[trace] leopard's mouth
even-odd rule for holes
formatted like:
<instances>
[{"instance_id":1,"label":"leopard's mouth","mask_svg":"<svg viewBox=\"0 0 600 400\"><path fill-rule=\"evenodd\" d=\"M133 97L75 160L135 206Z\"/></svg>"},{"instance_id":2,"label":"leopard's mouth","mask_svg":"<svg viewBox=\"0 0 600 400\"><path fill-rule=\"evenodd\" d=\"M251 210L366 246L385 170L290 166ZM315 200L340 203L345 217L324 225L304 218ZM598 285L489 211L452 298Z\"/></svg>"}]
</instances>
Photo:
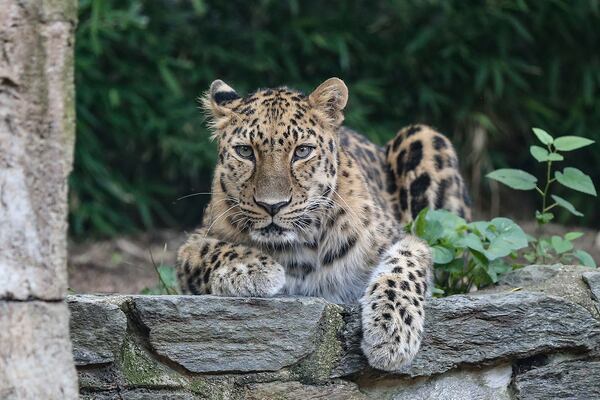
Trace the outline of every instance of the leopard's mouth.
<instances>
[{"instance_id":1,"label":"leopard's mouth","mask_svg":"<svg viewBox=\"0 0 600 400\"><path fill-rule=\"evenodd\" d=\"M269 225L263 228L259 229L260 232L266 235L279 235L284 233L284 232L288 230L284 228L277 224L273 222L272 221Z\"/></svg>"},{"instance_id":2,"label":"leopard's mouth","mask_svg":"<svg viewBox=\"0 0 600 400\"><path fill-rule=\"evenodd\" d=\"M278 244L294 244L298 239L298 235L293 231L285 228L273 222L265 227L254 230L250 232L251 239L256 242L269 245Z\"/></svg>"}]
</instances>

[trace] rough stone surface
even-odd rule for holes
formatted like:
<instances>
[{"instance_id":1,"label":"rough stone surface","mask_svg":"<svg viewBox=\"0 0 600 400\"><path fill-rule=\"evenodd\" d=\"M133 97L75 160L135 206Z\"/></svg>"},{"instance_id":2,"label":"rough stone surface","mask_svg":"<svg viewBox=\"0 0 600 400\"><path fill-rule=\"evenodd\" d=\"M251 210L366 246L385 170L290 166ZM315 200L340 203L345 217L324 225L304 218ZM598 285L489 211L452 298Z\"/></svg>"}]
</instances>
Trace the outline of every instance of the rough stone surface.
<instances>
[{"instance_id":1,"label":"rough stone surface","mask_svg":"<svg viewBox=\"0 0 600 400\"><path fill-rule=\"evenodd\" d=\"M367 396L359 391L358 387L354 383L342 381L337 381L325 385L317 386L306 385L298 382L276 382L248 385L246 388L243 398L249 400L347 400L368 400Z\"/></svg>"},{"instance_id":2,"label":"rough stone surface","mask_svg":"<svg viewBox=\"0 0 600 400\"><path fill-rule=\"evenodd\" d=\"M274 371L296 363L316 350L321 321L328 307L336 307L320 299L310 298L284 298L270 299L248 298L244 299L207 296L157 296L153 297L137 296L132 299L131 313L148 336L148 341L157 354L168 359L192 372L241 371Z\"/></svg>"},{"instance_id":3,"label":"rough stone surface","mask_svg":"<svg viewBox=\"0 0 600 400\"><path fill-rule=\"evenodd\" d=\"M71 356L71 344L64 328L68 326L68 310L66 304L60 302L50 303L38 301L20 302L8 302L0 300L0 400L23 399L76 399L78 391Z\"/></svg>"},{"instance_id":4,"label":"rough stone surface","mask_svg":"<svg viewBox=\"0 0 600 400\"><path fill-rule=\"evenodd\" d=\"M583 400L600 399L600 360L569 360L550 364L540 367L534 368L522 374L517 375L515 379L515 390L520 400L578 399Z\"/></svg>"},{"instance_id":5,"label":"rough stone surface","mask_svg":"<svg viewBox=\"0 0 600 400\"><path fill-rule=\"evenodd\" d=\"M411 400L511 400L510 389L512 370L511 364L479 370L465 370L449 372L435 377L414 379L391 377L386 377L382 379L364 378L360 381L362 390L371 398L376 399Z\"/></svg>"},{"instance_id":6,"label":"rough stone surface","mask_svg":"<svg viewBox=\"0 0 600 400\"><path fill-rule=\"evenodd\" d=\"M54 0L34 1L0 0L0 95L0 222L0 299L39 299L62 300L66 292L67 177L71 169L74 137L73 36L76 19L77 0Z\"/></svg>"},{"instance_id":7,"label":"rough stone surface","mask_svg":"<svg viewBox=\"0 0 600 400\"><path fill-rule=\"evenodd\" d=\"M560 265L530 265L523 268L511 271L500 279L500 285L506 285L512 287L528 287L532 285L540 284L556 276L560 271Z\"/></svg>"},{"instance_id":8,"label":"rough stone surface","mask_svg":"<svg viewBox=\"0 0 600 400\"><path fill-rule=\"evenodd\" d=\"M193 393L185 391L160 390L140 388L141 389L129 389L97 392L93 391L83 391L81 394L81 400L199 400L204 398L195 396Z\"/></svg>"},{"instance_id":9,"label":"rough stone surface","mask_svg":"<svg viewBox=\"0 0 600 400\"><path fill-rule=\"evenodd\" d=\"M113 298L101 296L94 296L79 295L69 296L68 303L71 314L71 334L73 345L73 354L76 365L101 364L115 361L114 355L119 352L124 339L127 326L127 318Z\"/></svg>"},{"instance_id":10,"label":"rough stone surface","mask_svg":"<svg viewBox=\"0 0 600 400\"><path fill-rule=\"evenodd\" d=\"M86 323L92 328L103 321L112 328L99 332L107 336L114 329L118 338L123 337L124 321L114 322L121 309L127 318L124 339L114 340L119 351L106 350L104 357L92 340L95 360L107 360L107 363L79 365L81 393L83 399L131 399L286 400L305 399L406 400L410 399L497 400L572 398L577 399L597 398L600 390L599 368L600 358L600 323L586 308L567 299L537 292L510 291L497 293L482 292L431 300L427 308L427 324L422 348L411 366L394 374L370 369L358 347L360 340L360 310L358 306L339 307L319 299L294 297L265 299L203 296L70 296L69 304L99 315L91 324L86 318L75 317L72 324ZM568 279L584 284L580 274L566 275L565 286L574 285ZM82 329L73 328L74 335L81 335ZM559 272L543 279L556 279ZM105 319L96 308L108 313Z\"/></svg>"},{"instance_id":11,"label":"rough stone surface","mask_svg":"<svg viewBox=\"0 0 600 400\"><path fill-rule=\"evenodd\" d=\"M590 295L589 290L583 279L583 275L596 269L583 266L554 264L556 265L531 265L511 272L502 279L499 286L490 290L486 290L483 292L500 291L505 290L508 288L517 288L524 290L535 292L542 292L551 295L558 296L584 307L597 318L600 319L600 314Z\"/></svg>"},{"instance_id":12,"label":"rough stone surface","mask_svg":"<svg viewBox=\"0 0 600 400\"><path fill-rule=\"evenodd\" d=\"M510 357L523 358L546 352L569 350L579 351L590 350L600 343L600 322L592 317L588 311L582 307L558 297L549 296L539 293L516 292L478 295L463 295L431 300L426 308L426 326L421 349L412 364L398 372L414 376L438 374L464 364L487 364ZM341 376L356 372L367 366L360 352L360 325L356 322L346 326L344 345L347 351L334 371L334 376ZM359 318L355 309L353 314L350 319Z\"/></svg>"},{"instance_id":13,"label":"rough stone surface","mask_svg":"<svg viewBox=\"0 0 600 400\"><path fill-rule=\"evenodd\" d=\"M79 379L79 386L82 391L88 390L96 391L103 390L101 391L117 390L118 388L117 376L120 374L115 365L104 365L78 366L77 370Z\"/></svg>"},{"instance_id":14,"label":"rough stone surface","mask_svg":"<svg viewBox=\"0 0 600 400\"><path fill-rule=\"evenodd\" d=\"M591 291L592 297L595 301L600 302L600 272L588 272L583 272L583 278L586 283Z\"/></svg>"}]
</instances>

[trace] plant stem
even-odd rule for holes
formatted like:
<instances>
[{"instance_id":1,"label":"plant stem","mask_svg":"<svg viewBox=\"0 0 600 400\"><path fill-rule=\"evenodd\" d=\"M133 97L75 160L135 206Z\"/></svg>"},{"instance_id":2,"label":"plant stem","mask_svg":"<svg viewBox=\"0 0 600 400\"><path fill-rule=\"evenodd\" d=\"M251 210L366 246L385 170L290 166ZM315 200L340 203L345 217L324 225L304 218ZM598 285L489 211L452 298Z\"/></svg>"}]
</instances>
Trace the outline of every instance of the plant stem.
<instances>
[{"instance_id":1,"label":"plant stem","mask_svg":"<svg viewBox=\"0 0 600 400\"><path fill-rule=\"evenodd\" d=\"M547 164L546 178L547 178L545 186L543 191L541 195L542 195L542 212L545 213L546 211L547 197L550 185L552 181L551 178L551 171L552 161L548 161ZM542 225L541 224L538 220L538 225Z\"/></svg>"}]
</instances>

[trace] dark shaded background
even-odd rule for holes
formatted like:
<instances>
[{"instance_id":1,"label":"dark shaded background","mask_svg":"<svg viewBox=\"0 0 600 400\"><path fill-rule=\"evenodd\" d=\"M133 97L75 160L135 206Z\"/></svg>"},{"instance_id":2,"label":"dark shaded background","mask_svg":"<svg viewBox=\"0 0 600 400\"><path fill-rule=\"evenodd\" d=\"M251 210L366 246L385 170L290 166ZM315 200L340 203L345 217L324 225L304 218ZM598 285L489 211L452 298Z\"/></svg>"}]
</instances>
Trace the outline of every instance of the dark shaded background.
<instances>
[{"instance_id":1,"label":"dark shaded background","mask_svg":"<svg viewBox=\"0 0 600 400\"><path fill-rule=\"evenodd\" d=\"M198 224L206 194L175 201L180 196L208 190L215 153L196 100L213 79L222 78L242 93L260 87L285 85L308 91L332 75L344 79L351 92L345 122L378 143L385 143L402 126L415 122L429 123L448 134L458 146L464 170L480 213L510 215L532 213L535 205L528 193L504 192L483 177L489 170L507 166L539 172L527 149L534 140L530 127L541 127L556 135L576 134L600 141L600 3L593 0L466 1L462 0L326 1L81 0L76 47L77 137L74 172L71 177L70 220L73 237L107 236L167 225L179 229ZM600 182L600 152L597 145L568 155L567 162L592 175L595 182ZM578 222L597 227L600 213L596 199L571 192L566 197L587 216Z\"/></svg>"}]
</instances>

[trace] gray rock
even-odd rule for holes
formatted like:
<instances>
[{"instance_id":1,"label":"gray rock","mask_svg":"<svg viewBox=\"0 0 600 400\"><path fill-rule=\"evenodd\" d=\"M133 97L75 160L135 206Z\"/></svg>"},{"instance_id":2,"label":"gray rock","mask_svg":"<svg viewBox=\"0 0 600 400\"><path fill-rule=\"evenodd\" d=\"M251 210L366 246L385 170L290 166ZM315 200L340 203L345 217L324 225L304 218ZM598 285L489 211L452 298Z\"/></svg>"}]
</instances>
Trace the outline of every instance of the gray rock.
<instances>
[{"instance_id":1,"label":"gray rock","mask_svg":"<svg viewBox=\"0 0 600 400\"><path fill-rule=\"evenodd\" d=\"M75 369L72 362L71 347L67 331L69 318L68 308L64 302L44 302L40 301L10 302L0 301L0 399L6 400L19 399L76 399L78 391L76 381Z\"/></svg>"},{"instance_id":2,"label":"gray rock","mask_svg":"<svg viewBox=\"0 0 600 400\"><path fill-rule=\"evenodd\" d=\"M600 302L600 272L595 271L593 272L589 271L583 273L583 279L586 283L591 291L593 300Z\"/></svg>"},{"instance_id":3,"label":"gray rock","mask_svg":"<svg viewBox=\"0 0 600 400\"><path fill-rule=\"evenodd\" d=\"M499 284L502 285L507 285L513 287L519 287L528 286L541 283L555 276L559 273L559 265L530 265L519 269L513 270L500 279Z\"/></svg>"},{"instance_id":4,"label":"gray rock","mask_svg":"<svg viewBox=\"0 0 600 400\"><path fill-rule=\"evenodd\" d=\"M73 355L77 366L108 363L113 362L123 342L127 326L127 319L119 305L124 297L117 296L69 295L67 300L71 314L70 332L73 345Z\"/></svg>"},{"instance_id":5,"label":"gray rock","mask_svg":"<svg viewBox=\"0 0 600 400\"><path fill-rule=\"evenodd\" d=\"M342 312L342 316L345 323L342 330L341 335L342 355L338 363L334 368L331 375L332 379L352 374L363 369L368 368L368 363L362 352L360 347L361 331L360 305L345 305Z\"/></svg>"},{"instance_id":6,"label":"gray rock","mask_svg":"<svg viewBox=\"0 0 600 400\"><path fill-rule=\"evenodd\" d=\"M83 400L123 400L118 390L104 391L91 391L83 390L80 394L80 399Z\"/></svg>"},{"instance_id":7,"label":"gray rock","mask_svg":"<svg viewBox=\"0 0 600 400\"><path fill-rule=\"evenodd\" d=\"M426 326L421 349L411 365L397 372L414 376L424 376L441 373L464 364L489 364L494 361L512 358L522 358L548 352L567 350L591 350L600 343L600 323L584 308L560 298L537 293L515 292L476 295L462 295L430 300L426 310ZM345 332L343 347L347 350L334 372L334 376L348 375L365 368L366 363L360 354L359 341L359 324L355 321ZM354 312L349 318L358 318L358 313Z\"/></svg>"},{"instance_id":8,"label":"gray rock","mask_svg":"<svg viewBox=\"0 0 600 400\"><path fill-rule=\"evenodd\" d=\"M101 391L117 390L118 385L117 378L118 372L113 364L105 364L100 366L92 366L78 367L77 370L80 390Z\"/></svg>"},{"instance_id":9,"label":"gray rock","mask_svg":"<svg viewBox=\"0 0 600 400\"><path fill-rule=\"evenodd\" d=\"M499 287L484 290L484 292L502 291L506 291L507 287L524 289L531 292L542 292L551 295L562 297L569 301L583 306L599 320L600 316L597 306L590 297L588 288L583 280L583 275L595 269L577 265L568 265L556 264L551 266L543 265L531 265L511 272L501 281Z\"/></svg>"},{"instance_id":10,"label":"gray rock","mask_svg":"<svg viewBox=\"0 0 600 400\"><path fill-rule=\"evenodd\" d=\"M320 299L295 297L269 299L253 298L229 298L210 296L134 296L130 305L130 310L133 319L147 335L149 344L158 355L182 366L192 372L218 372L275 371L294 364L315 351L328 307L336 307Z\"/></svg>"},{"instance_id":11,"label":"gray rock","mask_svg":"<svg viewBox=\"0 0 600 400\"><path fill-rule=\"evenodd\" d=\"M190 392L184 391L180 391L144 389L123 389L125 390L111 391L85 391L81 393L81 399L84 400L198 400L199 398Z\"/></svg>"},{"instance_id":12,"label":"gray rock","mask_svg":"<svg viewBox=\"0 0 600 400\"><path fill-rule=\"evenodd\" d=\"M342 381L338 381L325 385L317 386L309 385L305 385L298 382L276 382L247 385L243 398L247 400L271 400L275 399L282 400L326 400L368 400L367 396L360 392L354 383Z\"/></svg>"},{"instance_id":13,"label":"gray rock","mask_svg":"<svg viewBox=\"0 0 600 400\"><path fill-rule=\"evenodd\" d=\"M121 400L197 400L200 398L189 392L183 391L140 389L133 389L129 390L124 390L120 391L118 399Z\"/></svg>"},{"instance_id":14,"label":"gray rock","mask_svg":"<svg viewBox=\"0 0 600 400\"><path fill-rule=\"evenodd\" d=\"M511 381L512 371L511 365L506 364L501 366L487 369L472 369L453 371L427 378L407 378L389 377L382 379L371 379L363 385L360 388L372 399L414 400L511 400L509 385Z\"/></svg>"},{"instance_id":15,"label":"gray rock","mask_svg":"<svg viewBox=\"0 0 600 400\"><path fill-rule=\"evenodd\" d=\"M600 360L569 360L545 365L517 375L514 380L515 390L520 400L541 400L564 399L575 399L588 400L600 398Z\"/></svg>"}]
</instances>

